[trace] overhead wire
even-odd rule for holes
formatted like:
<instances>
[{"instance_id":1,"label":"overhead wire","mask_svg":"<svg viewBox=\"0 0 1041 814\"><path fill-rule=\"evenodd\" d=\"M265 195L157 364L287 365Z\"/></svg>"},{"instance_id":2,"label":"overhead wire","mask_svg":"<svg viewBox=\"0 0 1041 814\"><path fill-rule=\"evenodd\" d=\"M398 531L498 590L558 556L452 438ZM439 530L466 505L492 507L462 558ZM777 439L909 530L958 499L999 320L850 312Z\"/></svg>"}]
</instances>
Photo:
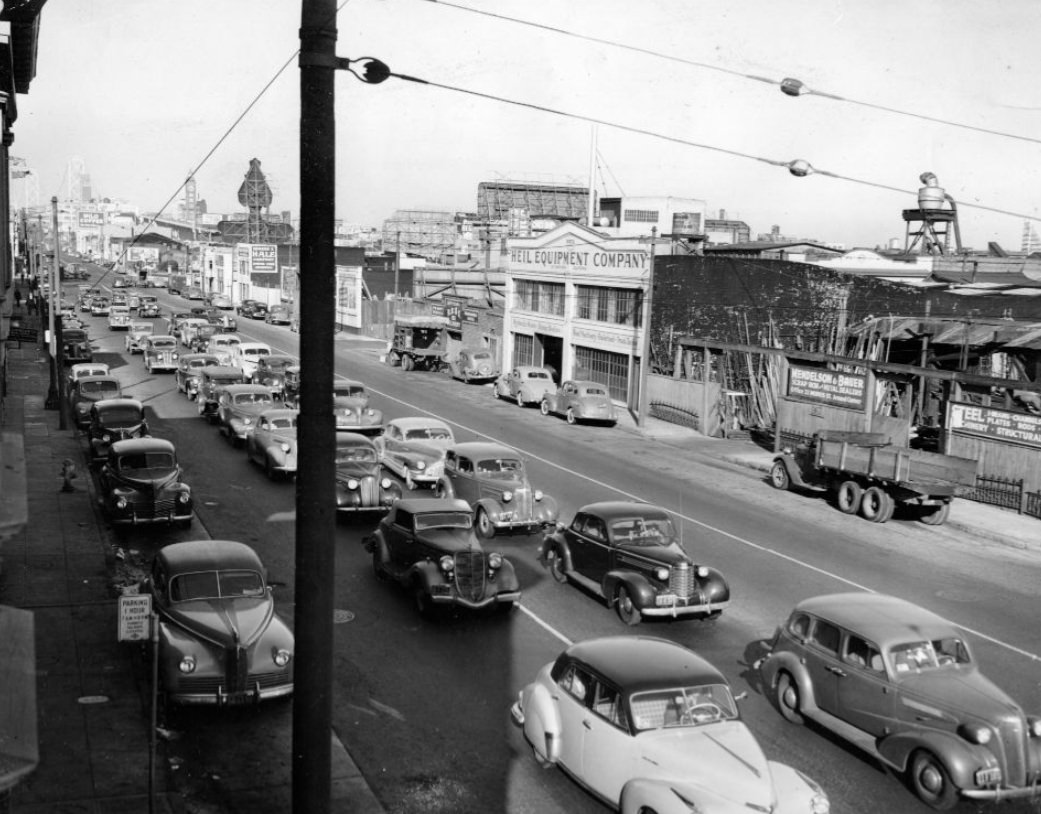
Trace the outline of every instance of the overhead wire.
<instances>
[{"instance_id":1,"label":"overhead wire","mask_svg":"<svg viewBox=\"0 0 1041 814\"><path fill-rule=\"evenodd\" d=\"M785 94L791 96L812 95L882 111L973 131L1037 144L1041 144L1041 139L951 120L843 96L838 94L812 89L797 79L787 78L779 80L729 68L720 65L693 60L630 44L565 29L454 3L447 0L423 0L463 11L586 41L621 49L692 67L714 71L757 82L776 86Z\"/></svg>"}]
</instances>

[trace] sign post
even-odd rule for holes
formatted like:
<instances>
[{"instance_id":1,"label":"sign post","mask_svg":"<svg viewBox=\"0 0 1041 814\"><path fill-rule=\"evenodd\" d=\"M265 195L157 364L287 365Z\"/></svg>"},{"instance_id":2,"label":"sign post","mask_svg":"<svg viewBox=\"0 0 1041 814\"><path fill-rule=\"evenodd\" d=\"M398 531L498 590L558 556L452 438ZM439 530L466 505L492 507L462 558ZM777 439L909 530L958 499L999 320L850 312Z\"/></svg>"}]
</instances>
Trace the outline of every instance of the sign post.
<instances>
[{"instance_id":1,"label":"sign post","mask_svg":"<svg viewBox=\"0 0 1041 814\"><path fill-rule=\"evenodd\" d=\"M150 594L119 596L119 618L118 641L142 642L150 640L152 648L151 677L151 722L149 742L149 814L154 813L157 738L158 696L158 620L152 609L152 598Z\"/></svg>"}]
</instances>

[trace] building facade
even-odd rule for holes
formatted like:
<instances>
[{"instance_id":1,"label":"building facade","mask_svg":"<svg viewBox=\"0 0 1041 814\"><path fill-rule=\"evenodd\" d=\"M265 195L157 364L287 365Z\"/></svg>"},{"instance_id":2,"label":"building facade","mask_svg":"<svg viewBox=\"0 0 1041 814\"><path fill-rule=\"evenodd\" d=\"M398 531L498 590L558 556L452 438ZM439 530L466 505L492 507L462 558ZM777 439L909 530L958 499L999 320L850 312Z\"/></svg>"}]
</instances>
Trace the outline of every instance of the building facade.
<instances>
[{"instance_id":1,"label":"building facade","mask_svg":"<svg viewBox=\"0 0 1041 814\"><path fill-rule=\"evenodd\" d=\"M652 258L652 243L631 237L617 239L575 223L565 223L551 231L532 238L514 238L509 241L509 272L507 276L503 322L502 366L537 365L552 368L559 381L571 379L591 379L606 385L614 401L631 405L637 404L646 317L644 311Z\"/></svg>"}]
</instances>

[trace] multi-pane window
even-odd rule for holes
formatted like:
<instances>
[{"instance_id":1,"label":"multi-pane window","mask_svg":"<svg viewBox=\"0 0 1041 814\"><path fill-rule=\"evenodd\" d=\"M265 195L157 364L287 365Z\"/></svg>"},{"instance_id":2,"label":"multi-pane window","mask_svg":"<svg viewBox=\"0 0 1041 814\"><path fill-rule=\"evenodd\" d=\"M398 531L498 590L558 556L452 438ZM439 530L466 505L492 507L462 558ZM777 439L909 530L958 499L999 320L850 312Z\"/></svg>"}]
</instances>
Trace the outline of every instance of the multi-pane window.
<instances>
[{"instance_id":1,"label":"multi-pane window","mask_svg":"<svg viewBox=\"0 0 1041 814\"><path fill-rule=\"evenodd\" d=\"M519 279L514 282L514 301L513 305L515 309L555 316L564 316L564 284Z\"/></svg>"},{"instance_id":2,"label":"multi-pane window","mask_svg":"<svg viewBox=\"0 0 1041 814\"><path fill-rule=\"evenodd\" d=\"M632 210L626 209L624 212L624 218L626 222L658 223L659 218L659 212L654 210Z\"/></svg>"},{"instance_id":3,"label":"multi-pane window","mask_svg":"<svg viewBox=\"0 0 1041 814\"><path fill-rule=\"evenodd\" d=\"M577 286L577 301L576 316L581 319L593 320L608 323L638 327L642 326L642 291L638 289L628 289L608 287L584 286Z\"/></svg>"},{"instance_id":4,"label":"multi-pane window","mask_svg":"<svg viewBox=\"0 0 1041 814\"><path fill-rule=\"evenodd\" d=\"M513 355L512 366L534 365L534 337L529 335L521 334L514 334Z\"/></svg>"},{"instance_id":5,"label":"multi-pane window","mask_svg":"<svg viewBox=\"0 0 1041 814\"><path fill-rule=\"evenodd\" d=\"M629 385L629 359L627 355L576 345L574 349L574 360L575 378L595 381L606 386L612 399L616 401L626 401Z\"/></svg>"}]
</instances>

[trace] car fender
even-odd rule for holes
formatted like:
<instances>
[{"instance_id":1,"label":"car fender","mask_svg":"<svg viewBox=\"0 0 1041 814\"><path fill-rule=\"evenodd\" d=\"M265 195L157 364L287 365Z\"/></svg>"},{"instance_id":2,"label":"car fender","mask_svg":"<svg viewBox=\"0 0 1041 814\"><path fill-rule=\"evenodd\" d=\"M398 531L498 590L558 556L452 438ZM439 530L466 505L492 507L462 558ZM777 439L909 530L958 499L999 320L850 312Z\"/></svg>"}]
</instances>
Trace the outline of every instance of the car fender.
<instances>
[{"instance_id":1,"label":"car fender","mask_svg":"<svg viewBox=\"0 0 1041 814\"><path fill-rule=\"evenodd\" d=\"M572 559L570 553L569 547L561 535L553 533L546 535L540 545L537 559L544 567L546 564L546 557L551 552L556 552L556 556L560 558L564 564L564 570L568 571L572 570Z\"/></svg>"},{"instance_id":2,"label":"car fender","mask_svg":"<svg viewBox=\"0 0 1041 814\"><path fill-rule=\"evenodd\" d=\"M405 572L401 581L420 588L428 594L432 592L432 586L444 584L446 580L437 563L428 561L422 561L414 564Z\"/></svg>"},{"instance_id":3,"label":"car fender","mask_svg":"<svg viewBox=\"0 0 1041 814\"><path fill-rule=\"evenodd\" d=\"M624 785L620 794L618 810L622 814L634 814L646 810L654 811L658 814L688 814L693 811L709 811L715 801L711 799L699 799L696 788L689 784L646 778L634 778ZM677 790L677 786L682 786L682 794ZM704 809L700 803L706 804Z\"/></svg>"},{"instance_id":4,"label":"car fender","mask_svg":"<svg viewBox=\"0 0 1041 814\"><path fill-rule=\"evenodd\" d=\"M454 489L450 481L446 476L439 479L436 489L440 490L441 494L444 498L454 498L455 496Z\"/></svg>"},{"instance_id":5,"label":"car fender","mask_svg":"<svg viewBox=\"0 0 1041 814\"><path fill-rule=\"evenodd\" d=\"M876 748L882 759L900 771L905 771L911 755L921 748L932 753L944 764L954 785L963 789L975 789L974 773L980 768L1000 767L1000 764L987 746L972 744L953 733L934 730L913 732L903 732L884 737L878 741Z\"/></svg>"},{"instance_id":6,"label":"car fender","mask_svg":"<svg viewBox=\"0 0 1041 814\"><path fill-rule=\"evenodd\" d=\"M500 568L494 580L497 593L520 591L520 586L513 563L504 557Z\"/></svg>"},{"instance_id":7,"label":"car fender","mask_svg":"<svg viewBox=\"0 0 1041 814\"><path fill-rule=\"evenodd\" d=\"M814 689L805 667L797 656L789 652L773 652L765 657L760 667L760 672L763 679L764 690L768 688L772 690L776 685L778 676L783 670L791 675L797 686L800 698L800 703L803 708L816 709Z\"/></svg>"},{"instance_id":8,"label":"car fender","mask_svg":"<svg viewBox=\"0 0 1041 814\"><path fill-rule=\"evenodd\" d=\"M527 695L523 709L525 718L523 727L524 735L539 757L553 763L559 759L562 730L557 705L549 688L540 683L535 683Z\"/></svg>"},{"instance_id":9,"label":"car fender","mask_svg":"<svg viewBox=\"0 0 1041 814\"><path fill-rule=\"evenodd\" d=\"M532 506L534 518L538 520L544 525L552 525L557 521L559 514L559 506L555 498L547 494L543 494L543 498L538 501L533 501Z\"/></svg>"},{"instance_id":10,"label":"car fender","mask_svg":"<svg viewBox=\"0 0 1041 814\"><path fill-rule=\"evenodd\" d=\"M722 574L715 568L708 567L708 574L703 583L702 590L709 601L714 603L726 601L730 600L730 590L728 582Z\"/></svg>"},{"instance_id":11,"label":"car fender","mask_svg":"<svg viewBox=\"0 0 1041 814\"><path fill-rule=\"evenodd\" d=\"M611 570L603 577L602 584L603 595L608 601L609 606L613 606L614 596L619 585L625 585L635 605L639 608L654 606L656 590L646 578L639 574L625 570Z\"/></svg>"}]
</instances>

